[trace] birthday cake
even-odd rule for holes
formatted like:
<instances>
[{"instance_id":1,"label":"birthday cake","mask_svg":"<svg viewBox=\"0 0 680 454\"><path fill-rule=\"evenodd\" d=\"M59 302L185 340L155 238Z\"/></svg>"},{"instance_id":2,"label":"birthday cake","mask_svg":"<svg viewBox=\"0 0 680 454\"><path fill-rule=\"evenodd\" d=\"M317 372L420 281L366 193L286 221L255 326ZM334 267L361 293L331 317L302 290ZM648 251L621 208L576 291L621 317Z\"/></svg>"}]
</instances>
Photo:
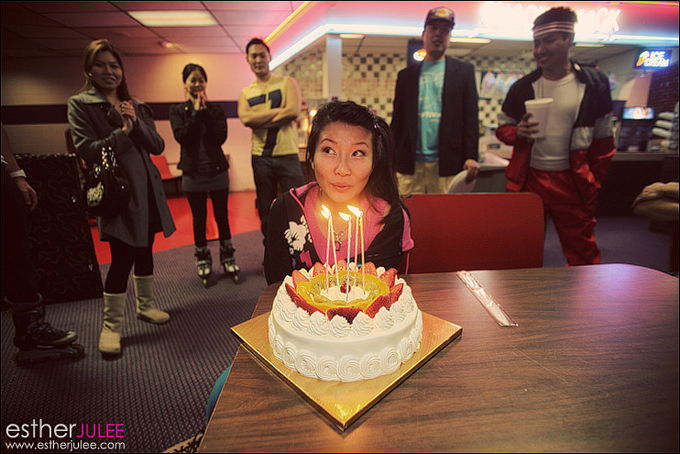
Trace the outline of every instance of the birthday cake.
<instances>
[{"instance_id":1,"label":"birthday cake","mask_svg":"<svg viewBox=\"0 0 680 454\"><path fill-rule=\"evenodd\" d=\"M349 266L342 260L329 270L319 263L309 270L297 270L285 278L276 295L268 321L269 342L275 356L289 368L305 376L322 380L349 382L373 378L394 372L419 350L422 338L422 315L406 282L397 276L394 269L377 268L369 262L357 270L353 263Z\"/></svg>"}]
</instances>

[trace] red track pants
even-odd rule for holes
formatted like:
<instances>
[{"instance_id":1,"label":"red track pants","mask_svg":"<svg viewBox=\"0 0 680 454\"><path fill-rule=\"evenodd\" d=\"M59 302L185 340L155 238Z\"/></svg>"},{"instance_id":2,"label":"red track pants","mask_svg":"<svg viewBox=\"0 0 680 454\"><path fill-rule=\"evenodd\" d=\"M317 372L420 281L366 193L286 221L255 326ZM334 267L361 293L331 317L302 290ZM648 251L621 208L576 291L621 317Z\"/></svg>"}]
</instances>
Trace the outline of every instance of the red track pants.
<instances>
[{"instance_id":1,"label":"red track pants","mask_svg":"<svg viewBox=\"0 0 680 454\"><path fill-rule=\"evenodd\" d=\"M562 251L566 258L569 266L578 265L596 264L601 262L601 253L596 243L594 230L596 223L595 215L596 202L588 204L584 202L574 182L571 170L561 171L543 171L530 168L524 191L536 193L542 199L547 220L549 215L553 220L562 246Z\"/></svg>"}]
</instances>

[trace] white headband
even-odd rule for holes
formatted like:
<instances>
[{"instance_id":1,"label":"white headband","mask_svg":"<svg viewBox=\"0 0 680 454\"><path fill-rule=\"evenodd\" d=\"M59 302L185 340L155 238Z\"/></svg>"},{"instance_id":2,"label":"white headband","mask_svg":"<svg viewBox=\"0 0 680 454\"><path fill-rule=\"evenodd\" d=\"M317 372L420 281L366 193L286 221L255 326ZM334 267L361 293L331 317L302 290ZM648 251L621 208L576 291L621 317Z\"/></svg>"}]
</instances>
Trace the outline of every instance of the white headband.
<instances>
[{"instance_id":1,"label":"white headband","mask_svg":"<svg viewBox=\"0 0 680 454\"><path fill-rule=\"evenodd\" d=\"M575 22L560 21L553 22L533 27L533 37L538 38L545 35L549 33L558 32L573 34L575 33Z\"/></svg>"}]
</instances>

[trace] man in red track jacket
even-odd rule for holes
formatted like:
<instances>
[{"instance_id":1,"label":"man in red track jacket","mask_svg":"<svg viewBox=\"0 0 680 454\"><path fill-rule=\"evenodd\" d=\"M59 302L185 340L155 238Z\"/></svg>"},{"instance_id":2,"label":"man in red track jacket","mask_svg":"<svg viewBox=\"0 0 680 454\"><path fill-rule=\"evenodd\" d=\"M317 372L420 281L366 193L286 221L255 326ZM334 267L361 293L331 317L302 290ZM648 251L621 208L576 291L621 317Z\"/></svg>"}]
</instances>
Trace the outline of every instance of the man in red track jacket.
<instances>
[{"instance_id":1,"label":"man in red track jacket","mask_svg":"<svg viewBox=\"0 0 680 454\"><path fill-rule=\"evenodd\" d=\"M508 192L532 191L543 199L546 216L552 217L569 265L595 264L601 261L600 251L595 240L595 214L598 192L607 173L615 148L612 132L613 119L608 78L599 70L578 65L570 59L569 53L574 41L574 27L577 19L573 9L558 7L549 10L536 18L533 29L534 35L533 53L539 68L518 81L511 87L503 106L496 135L501 141L514 147L506 172ZM535 138L538 124L526 110L524 101L536 98L553 98L545 125L546 137Z\"/></svg>"}]
</instances>

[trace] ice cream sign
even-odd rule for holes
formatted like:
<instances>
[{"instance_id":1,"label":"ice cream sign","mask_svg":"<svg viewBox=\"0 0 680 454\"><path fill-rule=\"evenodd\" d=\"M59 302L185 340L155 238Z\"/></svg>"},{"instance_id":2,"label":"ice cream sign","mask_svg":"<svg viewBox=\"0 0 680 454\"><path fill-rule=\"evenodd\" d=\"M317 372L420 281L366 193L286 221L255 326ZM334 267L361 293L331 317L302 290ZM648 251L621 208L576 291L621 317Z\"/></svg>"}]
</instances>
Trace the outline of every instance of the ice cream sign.
<instances>
[{"instance_id":1,"label":"ice cream sign","mask_svg":"<svg viewBox=\"0 0 680 454\"><path fill-rule=\"evenodd\" d=\"M670 66L671 52L668 50L655 50L645 49L640 52L637 57L634 66L635 69L645 69L666 68Z\"/></svg>"}]
</instances>

